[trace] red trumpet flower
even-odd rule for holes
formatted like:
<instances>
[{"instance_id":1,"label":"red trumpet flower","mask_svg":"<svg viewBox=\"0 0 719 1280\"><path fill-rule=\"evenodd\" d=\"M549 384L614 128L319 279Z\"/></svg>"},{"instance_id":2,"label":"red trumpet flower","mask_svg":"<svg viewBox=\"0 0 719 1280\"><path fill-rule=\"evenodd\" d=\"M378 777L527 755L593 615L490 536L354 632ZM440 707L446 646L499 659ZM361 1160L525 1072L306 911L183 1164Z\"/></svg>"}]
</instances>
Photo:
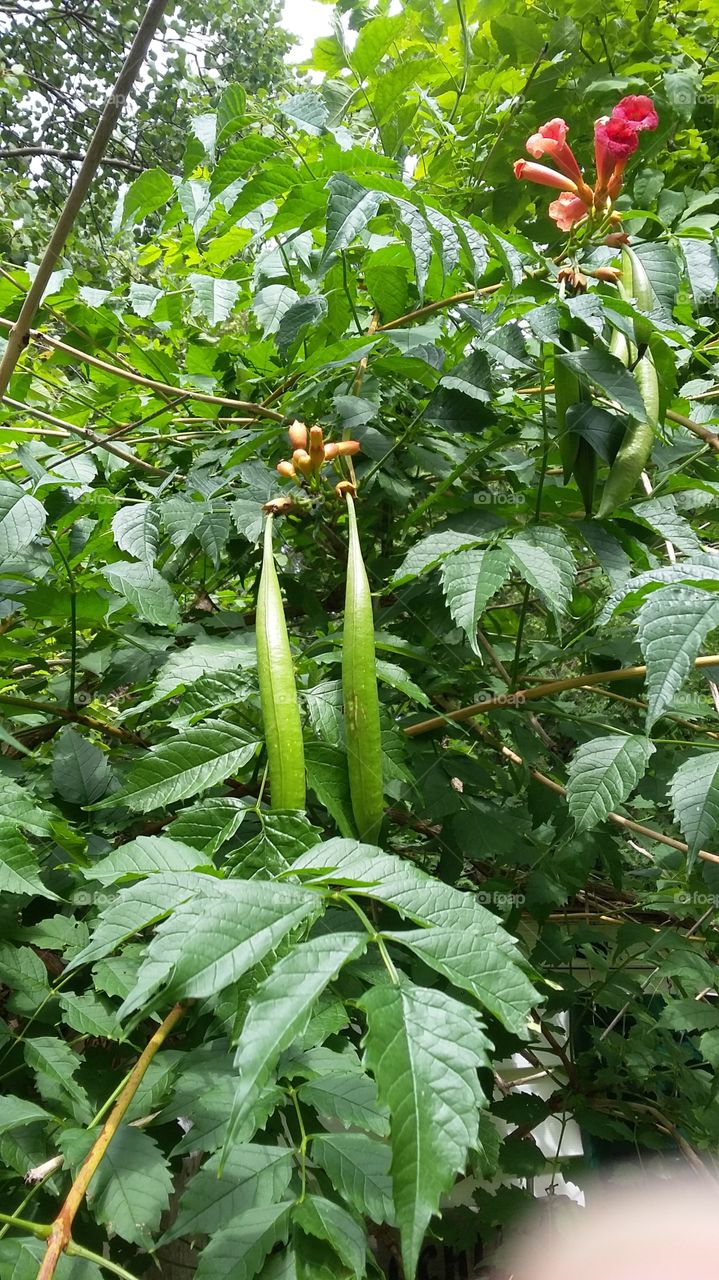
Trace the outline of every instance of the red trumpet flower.
<instances>
[{"instance_id":1,"label":"red trumpet flower","mask_svg":"<svg viewBox=\"0 0 719 1280\"><path fill-rule=\"evenodd\" d=\"M648 130L655 130L659 124L658 115L650 98L645 95L631 95L622 99L614 108L612 112L612 118L622 120L637 131Z\"/></svg>"},{"instance_id":2,"label":"red trumpet flower","mask_svg":"<svg viewBox=\"0 0 719 1280\"><path fill-rule=\"evenodd\" d=\"M562 118L555 118L540 127L538 131L529 138L526 145L527 152L536 160L546 155L553 160L561 171L574 182L583 199L591 198L591 190L584 180L581 170L573 153L566 141L568 126Z\"/></svg>"},{"instance_id":3,"label":"red trumpet flower","mask_svg":"<svg viewBox=\"0 0 719 1280\"><path fill-rule=\"evenodd\" d=\"M601 198L611 190L611 196L616 195L621 186L623 172L630 155L637 150L639 141L636 129L632 127L621 117L604 117L595 122L595 153L597 180L594 199Z\"/></svg>"},{"instance_id":4,"label":"red trumpet flower","mask_svg":"<svg viewBox=\"0 0 719 1280\"><path fill-rule=\"evenodd\" d=\"M514 174L517 179L531 181L558 189L576 195L578 189L575 182L552 169L546 166L521 159L514 162Z\"/></svg>"},{"instance_id":5,"label":"red trumpet flower","mask_svg":"<svg viewBox=\"0 0 719 1280\"><path fill-rule=\"evenodd\" d=\"M567 232L591 215L602 221L611 213L611 203L621 191L624 170L629 157L637 150L640 131L656 129L658 117L651 99L643 95L631 95L621 100L614 108L611 115L597 120L595 127L596 180L594 190L587 184L575 156L566 141L569 126L559 116L543 124L527 141L527 151L535 160L547 156L557 165L557 169L523 160L514 161L514 174L517 179L530 181L559 190L562 194L549 205L549 214L561 230Z\"/></svg>"}]
</instances>

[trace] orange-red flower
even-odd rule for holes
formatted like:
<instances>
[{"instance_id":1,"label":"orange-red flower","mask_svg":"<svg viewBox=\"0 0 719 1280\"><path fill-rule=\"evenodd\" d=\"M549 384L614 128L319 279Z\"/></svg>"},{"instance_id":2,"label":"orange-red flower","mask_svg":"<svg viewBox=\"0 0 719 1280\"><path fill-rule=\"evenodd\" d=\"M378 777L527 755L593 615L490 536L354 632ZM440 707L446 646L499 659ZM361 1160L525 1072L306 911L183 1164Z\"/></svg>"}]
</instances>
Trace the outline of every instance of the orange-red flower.
<instances>
[{"instance_id":1,"label":"orange-red flower","mask_svg":"<svg viewBox=\"0 0 719 1280\"><path fill-rule=\"evenodd\" d=\"M540 127L538 131L527 140L526 149L534 159L540 159L545 155L552 159L559 168L576 186L583 199L591 198L591 190L586 183L578 163L566 140L568 126L562 118L554 118Z\"/></svg>"},{"instance_id":2,"label":"orange-red flower","mask_svg":"<svg viewBox=\"0 0 719 1280\"><path fill-rule=\"evenodd\" d=\"M564 192L554 201L549 206L549 215L557 224L559 230L566 232L572 231L573 227L587 217L588 208L584 201L568 192Z\"/></svg>"},{"instance_id":3,"label":"orange-red flower","mask_svg":"<svg viewBox=\"0 0 719 1280\"><path fill-rule=\"evenodd\" d=\"M651 99L643 95L631 95L622 99L614 108L611 115L596 120L594 140L595 146L596 178L594 189L589 186L573 153L566 141L569 126L563 119L556 117L542 125L527 141L527 151L535 160L546 156L555 162L557 169L520 159L514 162L514 174L517 179L530 181L559 190L562 194L549 205L549 214L562 231L568 232L591 215L602 221L619 217L611 212L611 203L620 192L626 163L638 146L640 131L656 129L658 117Z\"/></svg>"},{"instance_id":4,"label":"orange-red flower","mask_svg":"<svg viewBox=\"0 0 719 1280\"><path fill-rule=\"evenodd\" d=\"M576 195L578 189L575 182L547 166L534 163L523 159L514 162L514 174L517 179L531 181L558 189Z\"/></svg>"},{"instance_id":5,"label":"orange-red flower","mask_svg":"<svg viewBox=\"0 0 719 1280\"><path fill-rule=\"evenodd\" d=\"M645 95L629 95L621 100L614 108L612 112L612 118L622 120L637 131L656 129L659 122L658 115L651 99Z\"/></svg>"},{"instance_id":6,"label":"orange-red flower","mask_svg":"<svg viewBox=\"0 0 719 1280\"><path fill-rule=\"evenodd\" d=\"M341 457L348 457L360 451L360 442L355 440L347 440L325 443L322 428L318 425L312 426L308 431L304 423L294 422L288 431L289 442L293 449L291 461L286 459L277 464L277 472L285 478L293 478L299 481L300 476L310 481L318 474L325 463Z\"/></svg>"}]
</instances>

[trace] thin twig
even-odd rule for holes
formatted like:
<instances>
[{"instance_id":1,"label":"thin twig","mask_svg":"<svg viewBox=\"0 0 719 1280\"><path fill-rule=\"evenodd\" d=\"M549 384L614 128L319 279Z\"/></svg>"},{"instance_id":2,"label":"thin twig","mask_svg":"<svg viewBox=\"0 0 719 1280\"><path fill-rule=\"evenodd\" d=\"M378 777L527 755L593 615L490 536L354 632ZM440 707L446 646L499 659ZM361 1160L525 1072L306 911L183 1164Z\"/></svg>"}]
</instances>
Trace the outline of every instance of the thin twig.
<instances>
[{"instance_id":1,"label":"thin twig","mask_svg":"<svg viewBox=\"0 0 719 1280\"><path fill-rule=\"evenodd\" d=\"M138 74L167 5L167 0L150 0L120 73L108 96L102 113L77 176L67 198L16 322L11 328L10 335L0 365L0 398L5 393L19 358L26 344L31 325L42 300L46 287L89 190L113 131Z\"/></svg>"},{"instance_id":2,"label":"thin twig","mask_svg":"<svg viewBox=\"0 0 719 1280\"><path fill-rule=\"evenodd\" d=\"M511 675L504 664L496 653L482 629L477 628L477 639L480 646L487 655L501 678L509 689L512 685ZM528 718L531 725L546 747L552 750L556 748L551 738L544 729L536 715L530 711Z\"/></svg>"},{"instance_id":3,"label":"thin twig","mask_svg":"<svg viewBox=\"0 0 719 1280\"><path fill-rule=\"evenodd\" d=\"M606 816L607 821L684 853L688 852L687 844L665 835L614 812L609 812ZM567 788L533 768L528 769L532 778L555 793L563 796L567 794ZM513 763L520 766L526 765L522 756L507 747L487 739L500 754ZM719 855L701 849L697 855L701 860L719 864Z\"/></svg>"},{"instance_id":4,"label":"thin twig","mask_svg":"<svg viewBox=\"0 0 719 1280\"><path fill-rule=\"evenodd\" d=\"M168 472L137 457L128 451L104 438L88 428L76 425L47 413L35 407L13 399L6 395L3 399L3 403L41 421L61 429L64 435L75 435L90 442L94 445L149 473L164 477Z\"/></svg>"},{"instance_id":5,"label":"thin twig","mask_svg":"<svg viewBox=\"0 0 719 1280\"><path fill-rule=\"evenodd\" d=\"M34 329L28 329L27 337L75 357L79 362L87 364L113 376L148 388L157 392L204 403L217 404L241 409L260 417L266 417L280 423L285 423L285 415L280 414L262 405L171 385L145 377L132 370L117 366ZM11 321L0 317L0 326L12 332L14 327Z\"/></svg>"},{"instance_id":6,"label":"thin twig","mask_svg":"<svg viewBox=\"0 0 719 1280\"><path fill-rule=\"evenodd\" d=\"M8 159L24 157L52 157L69 162L82 162L84 158L82 153L46 147L18 147L16 148L0 149L0 159ZM142 166L131 161L116 157L102 156L97 163L105 166L119 168L137 173L142 172Z\"/></svg>"},{"instance_id":7,"label":"thin twig","mask_svg":"<svg viewBox=\"0 0 719 1280\"><path fill-rule=\"evenodd\" d=\"M376 332L384 332L404 325L412 321L430 315L439 310L465 302L469 302L480 296L492 294L502 288L502 284L494 284L478 289L464 291L425 305L413 311L377 327Z\"/></svg>"},{"instance_id":8,"label":"thin twig","mask_svg":"<svg viewBox=\"0 0 719 1280\"><path fill-rule=\"evenodd\" d=\"M506 707L520 707L526 702L575 688L638 678L645 675L647 669L645 664L602 672L595 672L553 681L517 691L511 694L501 695L451 711L430 719L406 726L404 732L410 737L445 728L448 722L462 722L484 712ZM701 656L693 661L696 668L719 666L719 654Z\"/></svg>"},{"instance_id":9,"label":"thin twig","mask_svg":"<svg viewBox=\"0 0 719 1280\"><path fill-rule=\"evenodd\" d=\"M665 418L685 427L689 431L700 439L713 450L719 452L719 432L712 431L707 427L676 411L668 409L665 413ZM515 389L517 395L537 395L541 393L541 387L536 386ZM554 393L554 386L550 385L545 389L550 393ZM696 400L702 397L691 397ZM597 400L602 401L601 396Z\"/></svg>"},{"instance_id":10,"label":"thin twig","mask_svg":"<svg viewBox=\"0 0 719 1280\"><path fill-rule=\"evenodd\" d=\"M81 724L96 731L129 743L140 746L146 745L143 739L132 731L97 719L75 709L66 708L60 705L49 702L37 701L19 696L7 694L0 689L0 705L6 705L50 715L59 719Z\"/></svg>"},{"instance_id":11,"label":"thin twig","mask_svg":"<svg viewBox=\"0 0 719 1280\"><path fill-rule=\"evenodd\" d=\"M138 1060L101 1131L91 1148L73 1183L62 1207L52 1227L47 1246L47 1250L36 1280L50 1280L54 1276L57 1264L70 1241L72 1225L90 1183L105 1154L153 1059L171 1031L185 1012L185 1005L177 1003L157 1029Z\"/></svg>"}]
</instances>

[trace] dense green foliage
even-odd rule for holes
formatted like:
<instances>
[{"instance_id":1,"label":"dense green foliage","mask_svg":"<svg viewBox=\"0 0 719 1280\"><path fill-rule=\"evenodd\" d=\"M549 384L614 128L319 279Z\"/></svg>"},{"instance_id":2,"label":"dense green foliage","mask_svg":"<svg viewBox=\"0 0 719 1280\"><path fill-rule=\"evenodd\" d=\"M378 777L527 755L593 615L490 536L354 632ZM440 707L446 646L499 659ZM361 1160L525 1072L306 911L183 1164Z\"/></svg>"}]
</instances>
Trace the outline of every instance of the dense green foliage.
<instances>
[{"instance_id":1,"label":"dense green foliage","mask_svg":"<svg viewBox=\"0 0 719 1280\"><path fill-rule=\"evenodd\" d=\"M101 10L86 0L40 4L15 0L0 7L0 39L2 46L0 73L0 200L13 215L12 235L3 227L0 251L16 264L41 252L48 227L59 209L96 125L107 94L115 82L137 22L138 9L132 4L112 4ZM266 101L272 91L290 79L283 58L292 41L279 24L280 4L271 0L259 7L242 0L227 5L219 0L182 0L170 6L150 49L129 110L119 124L81 219L85 234L93 237L90 262L107 252L108 217L118 185L157 163L178 174L201 157L202 120L216 107L223 85L241 76L244 88ZM88 246L78 239L75 252L88 253Z\"/></svg>"},{"instance_id":2,"label":"dense green foliage","mask_svg":"<svg viewBox=\"0 0 719 1280\"><path fill-rule=\"evenodd\" d=\"M719 1136L716 980L719 794L716 717L719 621L715 418L719 209L716 4L674 17L668 6L605 2L537 9L512 1L442 5L412 0L396 15L346 3L314 53L315 85L273 102L245 94L240 67L189 129L184 164L157 150L117 203L112 254L91 258L80 236L70 243L0 411L0 776L0 1157L4 1210L24 1221L0 1228L0 1275L32 1280L45 1246L32 1227L52 1221L137 1056L178 1000L185 1011L151 1065L91 1185L72 1234L97 1260L64 1257L58 1276L96 1280L106 1246L116 1274L139 1276L156 1248L169 1276L177 1247L201 1280L360 1277L399 1255L410 1278L426 1239L473 1252L531 1201L534 1178L580 1177L608 1155L660 1152L666 1161L713 1162ZM352 476L347 457L328 462L310 484L277 475L292 420L322 425L327 440L356 439L357 525L373 598L386 810L379 846L358 842L349 790L341 676L349 517L334 484ZM593 124L628 93L652 96L660 126L643 134L616 203L652 296L617 287L622 251L598 221L563 235L546 212L553 192L514 179L511 166L542 122L563 116L577 157L591 173ZM276 809L268 783L254 634L265 503L273 502L275 552L303 715L307 810ZM596 516L609 469L632 423L653 421L640 361L657 370L658 420L643 478L601 520ZM577 1120L586 1155L570 1160L535 1139L547 1117ZM2 330L17 316L28 279L21 253L0 277ZM515 1087L543 1071L543 1097ZM50 1160L30 1189L22 1178Z\"/></svg>"}]
</instances>

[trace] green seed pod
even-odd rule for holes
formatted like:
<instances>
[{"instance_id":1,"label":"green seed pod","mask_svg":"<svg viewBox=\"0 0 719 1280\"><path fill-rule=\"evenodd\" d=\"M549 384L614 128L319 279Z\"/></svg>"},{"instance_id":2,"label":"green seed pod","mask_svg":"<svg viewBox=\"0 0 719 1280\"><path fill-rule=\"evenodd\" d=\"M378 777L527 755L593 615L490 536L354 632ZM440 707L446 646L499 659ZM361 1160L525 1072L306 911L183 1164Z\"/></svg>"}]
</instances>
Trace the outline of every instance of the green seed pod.
<instances>
[{"instance_id":1,"label":"green seed pod","mask_svg":"<svg viewBox=\"0 0 719 1280\"><path fill-rule=\"evenodd\" d=\"M643 263L636 253L629 246L622 249L622 295L626 298L632 297L643 311L651 311L654 305L654 297L649 278ZM648 344L651 334L651 324L639 316L635 316L634 327L637 343L643 346Z\"/></svg>"},{"instance_id":2,"label":"green seed pod","mask_svg":"<svg viewBox=\"0 0 719 1280\"><path fill-rule=\"evenodd\" d=\"M646 417L641 420L633 420L629 423L622 443L606 480L598 513L599 518L607 518L631 496L651 454L655 431L659 418L659 389L656 369L651 355L647 353L638 362L634 375L646 406Z\"/></svg>"},{"instance_id":3,"label":"green seed pod","mask_svg":"<svg viewBox=\"0 0 719 1280\"><path fill-rule=\"evenodd\" d=\"M263 561L257 603L256 636L260 696L267 752L272 806L277 809L304 809L306 800L303 738L291 655L282 599L275 564L273 546L273 518L268 514L265 525Z\"/></svg>"},{"instance_id":4,"label":"green seed pod","mask_svg":"<svg viewBox=\"0 0 719 1280\"><path fill-rule=\"evenodd\" d=\"M580 437L574 467L574 476L583 500L586 514L591 516L597 465L597 455L589 442Z\"/></svg>"},{"instance_id":5,"label":"green seed pod","mask_svg":"<svg viewBox=\"0 0 719 1280\"><path fill-rule=\"evenodd\" d=\"M625 260L629 265L629 273L631 280L631 293L644 311L651 311L654 305L654 296L649 277L643 263L634 250L629 247L625 247L622 252L623 258L623 277L625 270Z\"/></svg>"},{"instance_id":6,"label":"green seed pod","mask_svg":"<svg viewBox=\"0 0 719 1280\"><path fill-rule=\"evenodd\" d=\"M555 415L557 431L557 442L562 462L565 485L569 480L572 474L579 444L579 436L567 428L567 410L582 400L582 388L578 378L555 354L554 367L554 381Z\"/></svg>"},{"instance_id":7,"label":"green seed pod","mask_svg":"<svg viewBox=\"0 0 719 1280\"><path fill-rule=\"evenodd\" d=\"M631 355L629 344L624 334L613 328L609 344L609 351L623 363L625 367L629 366Z\"/></svg>"},{"instance_id":8,"label":"green seed pod","mask_svg":"<svg viewBox=\"0 0 719 1280\"><path fill-rule=\"evenodd\" d=\"M361 550L353 498L348 492L347 499L349 519L349 549L347 569L342 667L343 694L350 791L353 811L360 839L372 843L378 843L384 808L381 750L381 736L374 642L374 623L370 590Z\"/></svg>"}]
</instances>

